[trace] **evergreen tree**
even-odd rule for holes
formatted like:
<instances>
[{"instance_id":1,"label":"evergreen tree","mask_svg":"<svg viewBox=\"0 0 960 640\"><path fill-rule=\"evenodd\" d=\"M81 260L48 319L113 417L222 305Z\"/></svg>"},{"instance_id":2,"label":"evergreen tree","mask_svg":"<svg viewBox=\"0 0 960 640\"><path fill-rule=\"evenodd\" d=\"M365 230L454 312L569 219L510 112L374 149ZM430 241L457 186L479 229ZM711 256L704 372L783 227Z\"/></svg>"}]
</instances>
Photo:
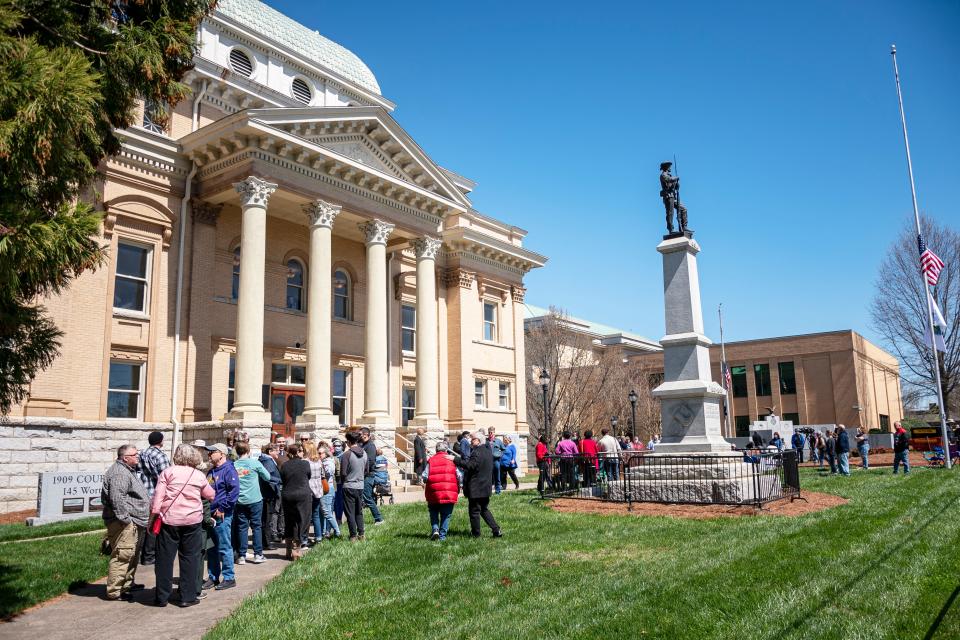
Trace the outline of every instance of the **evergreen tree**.
<instances>
[{"instance_id":1,"label":"evergreen tree","mask_svg":"<svg viewBox=\"0 0 960 640\"><path fill-rule=\"evenodd\" d=\"M153 120L164 123L167 105L174 105L187 96L190 89L179 81L192 66L198 25L216 0L0 0L0 143L0 406L0 414L7 414L13 405L22 401L33 378L57 357L61 334L39 303L44 296L56 295L84 271L97 268L106 259L98 237L101 217L90 200L91 186L99 162L120 150L121 138L117 131L133 124L139 101L146 99L158 106Z\"/></svg>"}]
</instances>

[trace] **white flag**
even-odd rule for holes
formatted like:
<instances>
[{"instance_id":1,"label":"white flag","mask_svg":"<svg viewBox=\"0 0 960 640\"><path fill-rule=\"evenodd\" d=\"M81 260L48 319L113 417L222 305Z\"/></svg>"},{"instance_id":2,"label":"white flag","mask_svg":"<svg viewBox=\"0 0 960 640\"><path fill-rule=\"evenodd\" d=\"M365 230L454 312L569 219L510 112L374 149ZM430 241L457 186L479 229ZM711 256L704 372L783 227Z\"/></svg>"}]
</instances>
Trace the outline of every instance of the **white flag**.
<instances>
[{"instance_id":1,"label":"white flag","mask_svg":"<svg viewBox=\"0 0 960 640\"><path fill-rule=\"evenodd\" d=\"M938 351L946 352L945 340L944 336L947 328L947 324L935 300L928 293L928 302L932 314L934 329L934 342ZM930 330L927 322L925 322L925 330L924 341L927 346L931 346L930 334Z\"/></svg>"}]
</instances>

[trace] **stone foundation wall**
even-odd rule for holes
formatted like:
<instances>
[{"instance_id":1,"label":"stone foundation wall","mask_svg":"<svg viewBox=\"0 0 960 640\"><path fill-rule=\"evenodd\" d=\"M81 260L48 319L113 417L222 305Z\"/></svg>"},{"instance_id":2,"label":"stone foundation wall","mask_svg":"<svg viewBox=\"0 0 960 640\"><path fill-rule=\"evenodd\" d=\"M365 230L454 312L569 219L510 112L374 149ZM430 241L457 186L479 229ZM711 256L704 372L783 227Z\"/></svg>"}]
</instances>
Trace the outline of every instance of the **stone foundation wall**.
<instances>
[{"instance_id":1,"label":"stone foundation wall","mask_svg":"<svg viewBox=\"0 0 960 640\"><path fill-rule=\"evenodd\" d=\"M57 471L105 471L116 458L116 451L119 446L130 443L141 449L148 447L147 437L153 430L165 433L164 448L169 456L173 427L170 423L118 422L88 422L55 418L28 417L24 418L7 418L0 422L0 513L37 508L37 500L39 473ZM224 430L240 427L238 423L226 421L182 424L180 441L189 443L202 438L207 444L225 441ZM269 439L269 424L262 427L244 427L255 447Z\"/></svg>"}]
</instances>

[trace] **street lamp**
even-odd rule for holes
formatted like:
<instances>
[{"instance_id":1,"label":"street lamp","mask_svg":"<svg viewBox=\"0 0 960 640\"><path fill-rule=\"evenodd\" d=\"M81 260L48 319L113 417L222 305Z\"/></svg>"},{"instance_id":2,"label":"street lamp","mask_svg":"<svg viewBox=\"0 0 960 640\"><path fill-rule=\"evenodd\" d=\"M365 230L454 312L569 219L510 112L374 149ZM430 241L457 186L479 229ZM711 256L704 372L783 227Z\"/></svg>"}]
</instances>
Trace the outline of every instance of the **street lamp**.
<instances>
[{"instance_id":1,"label":"street lamp","mask_svg":"<svg viewBox=\"0 0 960 640\"><path fill-rule=\"evenodd\" d=\"M548 404L548 390L550 379L547 369L544 367L541 371L539 379L542 391L543 399L544 423L544 434L549 440L550 436L550 432Z\"/></svg>"},{"instance_id":2,"label":"street lamp","mask_svg":"<svg viewBox=\"0 0 960 640\"><path fill-rule=\"evenodd\" d=\"M612 416L610 420L611 427L613 432L617 434L618 417L616 416Z\"/></svg>"},{"instance_id":3,"label":"street lamp","mask_svg":"<svg viewBox=\"0 0 960 640\"><path fill-rule=\"evenodd\" d=\"M632 417L631 421L633 433L635 435L637 434L636 417L636 406L638 397L635 391L632 389L628 395L628 399L631 405Z\"/></svg>"}]
</instances>

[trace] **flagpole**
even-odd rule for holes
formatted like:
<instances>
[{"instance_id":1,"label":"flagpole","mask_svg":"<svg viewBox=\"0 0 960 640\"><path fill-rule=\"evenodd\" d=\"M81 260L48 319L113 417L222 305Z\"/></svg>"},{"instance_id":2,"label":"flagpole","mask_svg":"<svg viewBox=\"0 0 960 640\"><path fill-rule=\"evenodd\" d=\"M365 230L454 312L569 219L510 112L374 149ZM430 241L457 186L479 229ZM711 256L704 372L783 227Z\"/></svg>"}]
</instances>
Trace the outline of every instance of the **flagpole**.
<instances>
[{"instance_id":1,"label":"flagpole","mask_svg":"<svg viewBox=\"0 0 960 640\"><path fill-rule=\"evenodd\" d=\"M936 345L932 310L930 302L931 298L930 288L926 279L926 275L921 268L920 273L926 295L927 321L931 339L931 345L938 403L945 457L945 465L948 470L952 465L949 443L939 365L939 356ZM896 57L896 47L892 44L891 51L893 62L905 148L916 230L918 238L922 236L912 164L900 83L898 67Z\"/></svg>"},{"instance_id":2,"label":"flagpole","mask_svg":"<svg viewBox=\"0 0 960 640\"><path fill-rule=\"evenodd\" d=\"M725 400L726 410L725 422L728 432L734 438L736 434L731 427L731 416L732 412L731 401L731 391L728 387L727 383L726 372L729 371L729 366L726 360L725 351L725 345L723 336L722 303L718 304L718 311L720 332L722 365L721 368L721 375L723 378L723 385L727 393Z\"/></svg>"}]
</instances>

